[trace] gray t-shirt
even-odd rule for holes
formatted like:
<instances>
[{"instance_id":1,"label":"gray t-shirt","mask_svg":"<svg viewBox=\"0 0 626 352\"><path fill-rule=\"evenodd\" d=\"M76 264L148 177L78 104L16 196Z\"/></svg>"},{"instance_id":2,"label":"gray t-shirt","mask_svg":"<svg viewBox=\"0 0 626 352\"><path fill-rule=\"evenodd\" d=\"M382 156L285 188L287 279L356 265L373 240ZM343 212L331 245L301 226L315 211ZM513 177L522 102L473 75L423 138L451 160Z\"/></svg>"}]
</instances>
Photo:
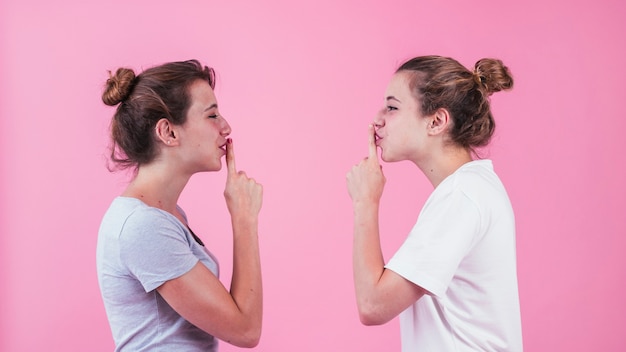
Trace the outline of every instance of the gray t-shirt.
<instances>
[{"instance_id":1,"label":"gray t-shirt","mask_svg":"<svg viewBox=\"0 0 626 352\"><path fill-rule=\"evenodd\" d=\"M113 202L104 216L99 230L96 256L98 279L106 311L111 328L117 351L217 351L217 339L188 322L169 306L156 290L164 282L181 276L193 268L199 260L205 265L218 277L219 271L217 260L206 248L197 242L188 228L170 213L149 206L135 198L118 197Z\"/></svg>"}]
</instances>

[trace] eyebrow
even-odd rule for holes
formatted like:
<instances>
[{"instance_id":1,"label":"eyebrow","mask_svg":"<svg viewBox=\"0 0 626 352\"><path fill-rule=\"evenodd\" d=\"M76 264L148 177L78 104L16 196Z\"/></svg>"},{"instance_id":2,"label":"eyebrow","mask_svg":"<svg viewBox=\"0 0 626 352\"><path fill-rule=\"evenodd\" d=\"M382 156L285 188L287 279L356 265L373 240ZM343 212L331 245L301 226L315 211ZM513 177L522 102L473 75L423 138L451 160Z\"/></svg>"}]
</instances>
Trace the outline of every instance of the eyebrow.
<instances>
[{"instance_id":1,"label":"eyebrow","mask_svg":"<svg viewBox=\"0 0 626 352\"><path fill-rule=\"evenodd\" d=\"M401 101L400 100L393 96L387 96L386 99L386 101L393 100L398 101L396 102L401 103Z\"/></svg>"},{"instance_id":2,"label":"eyebrow","mask_svg":"<svg viewBox=\"0 0 626 352\"><path fill-rule=\"evenodd\" d=\"M217 106L218 108L217 103L215 103L213 104L203 110L206 111L207 111L213 108L217 108Z\"/></svg>"}]
</instances>

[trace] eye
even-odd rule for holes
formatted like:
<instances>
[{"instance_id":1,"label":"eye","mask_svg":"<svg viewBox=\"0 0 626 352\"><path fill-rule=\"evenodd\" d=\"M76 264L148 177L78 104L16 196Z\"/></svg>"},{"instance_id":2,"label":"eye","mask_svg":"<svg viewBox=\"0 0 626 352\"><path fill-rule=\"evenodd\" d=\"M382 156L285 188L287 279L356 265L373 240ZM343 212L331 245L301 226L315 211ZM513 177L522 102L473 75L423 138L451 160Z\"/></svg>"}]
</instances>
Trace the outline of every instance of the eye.
<instances>
[{"instance_id":1,"label":"eye","mask_svg":"<svg viewBox=\"0 0 626 352\"><path fill-rule=\"evenodd\" d=\"M217 114L212 114L208 116L208 118L215 119L219 117L219 115Z\"/></svg>"},{"instance_id":2,"label":"eye","mask_svg":"<svg viewBox=\"0 0 626 352\"><path fill-rule=\"evenodd\" d=\"M397 108L393 106L387 106L386 109L387 112L393 111L398 109Z\"/></svg>"}]
</instances>

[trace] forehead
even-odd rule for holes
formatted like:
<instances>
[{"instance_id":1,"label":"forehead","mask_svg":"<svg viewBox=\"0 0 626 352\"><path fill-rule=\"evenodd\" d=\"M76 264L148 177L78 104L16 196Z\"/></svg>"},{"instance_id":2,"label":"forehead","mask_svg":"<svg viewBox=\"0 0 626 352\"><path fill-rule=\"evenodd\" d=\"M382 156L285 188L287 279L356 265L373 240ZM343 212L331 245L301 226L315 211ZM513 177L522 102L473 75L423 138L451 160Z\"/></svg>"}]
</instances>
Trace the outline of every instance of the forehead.
<instances>
[{"instance_id":1,"label":"forehead","mask_svg":"<svg viewBox=\"0 0 626 352\"><path fill-rule=\"evenodd\" d=\"M217 103L215 95L213 91L208 82L201 80L197 80L189 86L189 95L191 99L191 106L201 108L207 107Z\"/></svg>"},{"instance_id":2,"label":"forehead","mask_svg":"<svg viewBox=\"0 0 626 352\"><path fill-rule=\"evenodd\" d=\"M415 102L416 100L414 95L411 90L410 86L411 78L414 76L409 72L405 71L401 71L394 74L391 78L386 91L385 98L392 96L404 102Z\"/></svg>"}]
</instances>

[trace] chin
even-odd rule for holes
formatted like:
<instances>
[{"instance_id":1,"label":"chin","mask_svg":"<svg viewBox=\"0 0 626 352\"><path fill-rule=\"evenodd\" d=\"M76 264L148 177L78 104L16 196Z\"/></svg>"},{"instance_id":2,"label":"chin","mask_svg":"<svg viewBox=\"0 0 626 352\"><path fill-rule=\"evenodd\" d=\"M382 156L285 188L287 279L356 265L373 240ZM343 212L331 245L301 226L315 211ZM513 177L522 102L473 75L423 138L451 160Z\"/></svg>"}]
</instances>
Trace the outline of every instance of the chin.
<instances>
[{"instance_id":1,"label":"chin","mask_svg":"<svg viewBox=\"0 0 626 352\"><path fill-rule=\"evenodd\" d=\"M385 155L384 151L381 155L381 159L385 162L389 163L401 161L401 159L395 158L393 156Z\"/></svg>"},{"instance_id":2,"label":"chin","mask_svg":"<svg viewBox=\"0 0 626 352\"><path fill-rule=\"evenodd\" d=\"M393 160L392 161L384 150L381 150L381 152L380 156L381 160L382 160L386 162L392 162Z\"/></svg>"},{"instance_id":3,"label":"chin","mask_svg":"<svg viewBox=\"0 0 626 352\"><path fill-rule=\"evenodd\" d=\"M222 169L222 165L220 161L219 163L210 165L207 165L204 171L207 172L214 172L219 171Z\"/></svg>"}]
</instances>

